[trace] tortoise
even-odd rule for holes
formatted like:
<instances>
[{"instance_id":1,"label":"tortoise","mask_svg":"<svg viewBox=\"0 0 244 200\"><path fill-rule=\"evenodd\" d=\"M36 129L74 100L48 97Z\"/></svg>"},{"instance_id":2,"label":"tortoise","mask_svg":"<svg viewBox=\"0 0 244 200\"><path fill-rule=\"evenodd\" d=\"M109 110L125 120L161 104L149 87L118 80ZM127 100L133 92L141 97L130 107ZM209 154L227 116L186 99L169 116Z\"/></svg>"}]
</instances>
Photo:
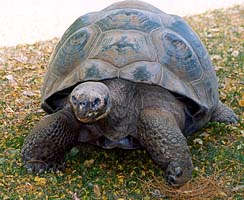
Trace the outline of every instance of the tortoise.
<instances>
[{"instance_id":1,"label":"tortoise","mask_svg":"<svg viewBox=\"0 0 244 200\"><path fill-rule=\"evenodd\" d=\"M48 113L34 128L31 134L25 139L21 153L24 166L32 172L40 173L44 171L62 169L64 165L64 155L76 145L87 143L100 146L108 149L115 148L133 149L144 148L148 151L152 158L164 171L166 180L172 185L181 185L190 180L193 168L190 151L187 145L187 137L200 129L210 121L229 123L237 123L237 117L232 110L219 100L217 79L207 51L197 35L181 17L164 13L156 7L141 1L123 1L111 5L99 12L89 13L80 17L68 28L55 48L50 59L48 70L45 76L41 100L42 108Z\"/></svg>"}]
</instances>

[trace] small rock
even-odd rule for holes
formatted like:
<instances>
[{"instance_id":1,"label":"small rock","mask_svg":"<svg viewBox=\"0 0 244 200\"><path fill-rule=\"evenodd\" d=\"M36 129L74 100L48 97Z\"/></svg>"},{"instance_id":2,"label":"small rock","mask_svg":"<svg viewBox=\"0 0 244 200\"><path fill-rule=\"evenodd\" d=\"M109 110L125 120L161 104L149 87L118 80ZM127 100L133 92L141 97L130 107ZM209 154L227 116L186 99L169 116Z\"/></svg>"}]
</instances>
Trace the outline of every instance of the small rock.
<instances>
[{"instance_id":1,"label":"small rock","mask_svg":"<svg viewBox=\"0 0 244 200\"><path fill-rule=\"evenodd\" d=\"M244 130L239 131L241 132L242 137L244 137Z\"/></svg>"},{"instance_id":2,"label":"small rock","mask_svg":"<svg viewBox=\"0 0 244 200\"><path fill-rule=\"evenodd\" d=\"M74 200L80 200L80 198L78 198L77 193L73 193L72 196Z\"/></svg>"},{"instance_id":3,"label":"small rock","mask_svg":"<svg viewBox=\"0 0 244 200\"><path fill-rule=\"evenodd\" d=\"M223 58L219 55L214 55L210 57L213 59L211 60L219 60Z\"/></svg>"},{"instance_id":4,"label":"small rock","mask_svg":"<svg viewBox=\"0 0 244 200\"><path fill-rule=\"evenodd\" d=\"M220 30L220 29L215 27L215 28L210 29L211 32L219 32Z\"/></svg>"},{"instance_id":5,"label":"small rock","mask_svg":"<svg viewBox=\"0 0 244 200\"><path fill-rule=\"evenodd\" d=\"M224 68L225 67L219 66L214 66L215 71L217 71Z\"/></svg>"},{"instance_id":6,"label":"small rock","mask_svg":"<svg viewBox=\"0 0 244 200\"><path fill-rule=\"evenodd\" d=\"M11 81L15 80L14 79L13 75L7 75L5 76L7 80Z\"/></svg>"},{"instance_id":7,"label":"small rock","mask_svg":"<svg viewBox=\"0 0 244 200\"><path fill-rule=\"evenodd\" d=\"M87 184L89 189L92 189L94 186L94 184L90 182Z\"/></svg>"},{"instance_id":8,"label":"small rock","mask_svg":"<svg viewBox=\"0 0 244 200\"><path fill-rule=\"evenodd\" d=\"M32 91L24 91L23 94L24 96L31 97L35 95Z\"/></svg>"},{"instance_id":9,"label":"small rock","mask_svg":"<svg viewBox=\"0 0 244 200\"><path fill-rule=\"evenodd\" d=\"M13 75L6 75L5 77L9 82L9 83L13 85L17 85L17 83Z\"/></svg>"},{"instance_id":10,"label":"small rock","mask_svg":"<svg viewBox=\"0 0 244 200\"><path fill-rule=\"evenodd\" d=\"M151 191L152 196L158 198L164 198L167 196L163 194L159 191L161 190L155 189L152 193Z\"/></svg>"},{"instance_id":11,"label":"small rock","mask_svg":"<svg viewBox=\"0 0 244 200\"><path fill-rule=\"evenodd\" d=\"M231 54L231 56L236 57L239 55L239 51L233 51Z\"/></svg>"},{"instance_id":12,"label":"small rock","mask_svg":"<svg viewBox=\"0 0 244 200\"><path fill-rule=\"evenodd\" d=\"M4 59L0 57L0 63L2 64L6 61Z\"/></svg>"},{"instance_id":13,"label":"small rock","mask_svg":"<svg viewBox=\"0 0 244 200\"><path fill-rule=\"evenodd\" d=\"M199 138L197 138L193 140L193 142L194 144L198 144L203 145L203 140Z\"/></svg>"}]
</instances>

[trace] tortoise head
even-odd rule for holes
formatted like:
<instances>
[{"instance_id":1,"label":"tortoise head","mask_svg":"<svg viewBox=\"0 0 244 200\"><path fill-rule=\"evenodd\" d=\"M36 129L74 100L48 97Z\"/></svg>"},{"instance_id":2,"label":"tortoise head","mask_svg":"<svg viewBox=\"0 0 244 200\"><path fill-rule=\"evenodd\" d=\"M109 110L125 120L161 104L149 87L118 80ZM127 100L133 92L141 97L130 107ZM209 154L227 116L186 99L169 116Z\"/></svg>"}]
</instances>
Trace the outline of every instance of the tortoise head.
<instances>
[{"instance_id":1,"label":"tortoise head","mask_svg":"<svg viewBox=\"0 0 244 200\"><path fill-rule=\"evenodd\" d=\"M76 86L71 93L70 98L69 100L72 108L78 120L84 123L91 123L96 121L106 116L109 112L111 108L111 102L110 91L108 87L104 84L100 82L85 82Z\"/></svg>"}]
</instances>

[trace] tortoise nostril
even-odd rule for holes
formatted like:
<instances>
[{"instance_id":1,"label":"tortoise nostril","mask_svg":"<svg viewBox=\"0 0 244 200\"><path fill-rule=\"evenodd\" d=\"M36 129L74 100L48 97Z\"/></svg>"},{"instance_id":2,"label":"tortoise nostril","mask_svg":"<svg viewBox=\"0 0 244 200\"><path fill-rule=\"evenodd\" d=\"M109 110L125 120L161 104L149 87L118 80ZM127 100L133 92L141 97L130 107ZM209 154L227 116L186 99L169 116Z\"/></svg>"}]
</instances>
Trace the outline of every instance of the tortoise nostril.
<instances>
[{"instance_id":1,"label":"tortoise nostril","mask_svg":"<svg viewBox=\"0 0 244 200\"><path fill-rule=\"evenodd\" d=\"M88 103L86 102L88 101L81 101L83 102L79 102L79 105L82 107L86 107Z\"/></svg>"},{"instance_id":2,"label":"tortoise nostril","mask_svg":"<svg viewBox=\"0 0 244 200\"><path fill-rule=\"evenodd\" d=\"M176 167L175 170L175 175L178 177L182 175L183 173L183 169L182 171L181 167Z\"/></svg>"}]
</instances>

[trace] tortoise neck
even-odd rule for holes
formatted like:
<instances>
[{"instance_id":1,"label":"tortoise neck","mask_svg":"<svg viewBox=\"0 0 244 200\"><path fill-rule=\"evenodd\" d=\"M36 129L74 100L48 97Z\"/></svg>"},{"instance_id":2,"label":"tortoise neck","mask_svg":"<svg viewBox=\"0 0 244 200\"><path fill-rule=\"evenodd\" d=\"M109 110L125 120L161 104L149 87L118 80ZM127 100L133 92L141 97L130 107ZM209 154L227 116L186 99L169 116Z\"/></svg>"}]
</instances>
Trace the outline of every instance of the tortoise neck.
<instances>
[{"instance_id":1,"label":"tortoise neck","mask_svg":"<svg viewBox=\"0 0 244 200\"><path fill-rule=\"evenodd\" d=\"M62 110L58 111L63 113L62 114L66 117L67 117L67 118L70 123L79 126L77 125L81 123L80 122L76 117L74 112L73 111L72 107L68 104L67 103L66 108L65 106Z\"/></svg>"}]
</instances>

